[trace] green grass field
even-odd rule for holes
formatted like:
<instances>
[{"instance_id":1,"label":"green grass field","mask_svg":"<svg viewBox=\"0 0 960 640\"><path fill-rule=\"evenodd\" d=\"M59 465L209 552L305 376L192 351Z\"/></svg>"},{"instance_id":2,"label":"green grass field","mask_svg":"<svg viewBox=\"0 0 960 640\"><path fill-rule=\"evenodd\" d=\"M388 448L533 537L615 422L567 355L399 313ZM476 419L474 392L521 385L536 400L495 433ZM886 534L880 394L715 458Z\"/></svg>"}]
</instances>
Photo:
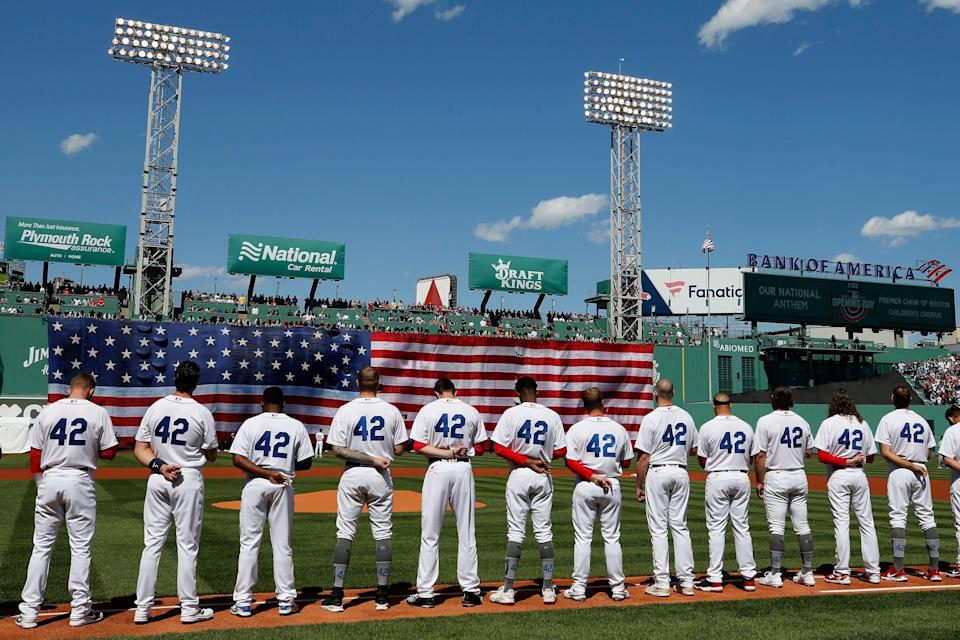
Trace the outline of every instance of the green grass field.
<instances>
[{"instance_id":1,"label":"green grass field","mask_svg":"<svg viewBox=\"0 0 960 640\"><path fill-rule=\"evenodd\" d=\"M881 597L808 598L800 600L680 605L661 607L590 609L591 623L613 634L629 625L674 624L679 638L703 628L704 615L713 620L717 638L758 635L757 619L774 617L779 623L763 622L767 630L779 626L778 637L812 637L789 635L793 619L823 615L832 630L870 619L873 629L883 619L883 636L872 632L871 637L892 637L911 623L910 630L937 624L936 607L960 605L960 596L952 593L905 594ZM134 592L142 541L143 480L98 480L98 521L91 583L95 600L125 599ZM7 614L14 611L31 550L35 488L31 481L1 481L4 508L0 516L0 605ZM206 508L198 568L198 587L201 594L233 592L238 544L238 512ZM334 514L297 514L293 534L297 586L313 591L330 587L331 559L335 538ZM487 582L501 580L505 539L504 478L477 478L477 499L487 505L476 514L481 579ZM625 479L622 539L627 575L648 575L651 570L651 550L643 506L632 500L633 478ZM530 637L566 637L575 614L566 612L470 617L470 636L508 631L507 625L524 625ZM415 581L419 542L419 513L394 515L394 559L392 582L401 586ZM573 479L562 477L555 481L554 533L557 552L556 577L567 578L571 572L573 537L569 514ZM449 637L460 622L427 620L337 626L336 634L343 638L405 632L428 637ZM810 501L810 519L816 542L815 565L829 566L833 561L833 527L825 493L813 492ZM346 584L348 588L375 585L373 545L364 517ZM698 571L703 571L707 561L702 484L694 482L688 514ZM66 602L69 548L63 533L53 557L47 591L47 602ZM455 583L456 529L449 513L441 543L440 583ZM757 561L761 567L768 563L766 524L760 500L751 501L751 523ZM943 560L953 561L957 550L949 504L939 501L935 505L941 535ZM160 595L175 595L176 553L172 535L165 549L157 588ZM206 503L239 499L241 479L207 480ZM890 559L885 497L874 497L874 509L883 560ZM531 534L525 546L518 578L539 578L539 563ZM914 521L910 522L907 564L924 564L927 554ZM270 547L264 540L258 591L272 591ZM298 478L297 492L336 489L337 479ZM604 575L602 544L594 544L593 576ZM797 544L790 539L784 565L791 568L800 564ZM420 490L421 479L396 478L396 489ZM298 638L317 633L316 628L284 629L284 637ZM26 455L0 460L1 468L25 467ZM230 632L232 638L266 638L270 631ZM420 456L407 455L397 461L397 466L424 465ZM503 461L490 455L476 460L476 466L500 466ZM854 567L859 561L859 537L854 526L852 538ZM131 455L123 453L113 465L136 466ZM732 543L728 544L727 569L734 570ZM875 463L870 474L884 475L885 464ZM824 473L821 465L811 461L809 473ZM337 461L327 457L319 465L337 467ZM201 634L203 639L227 636L213 632ZM933 470L933 477L948 478L944 471ZM856 638L854 630L837 635ZM216 465L230 464L225 455Z\"/></svg>"}]
</instances>

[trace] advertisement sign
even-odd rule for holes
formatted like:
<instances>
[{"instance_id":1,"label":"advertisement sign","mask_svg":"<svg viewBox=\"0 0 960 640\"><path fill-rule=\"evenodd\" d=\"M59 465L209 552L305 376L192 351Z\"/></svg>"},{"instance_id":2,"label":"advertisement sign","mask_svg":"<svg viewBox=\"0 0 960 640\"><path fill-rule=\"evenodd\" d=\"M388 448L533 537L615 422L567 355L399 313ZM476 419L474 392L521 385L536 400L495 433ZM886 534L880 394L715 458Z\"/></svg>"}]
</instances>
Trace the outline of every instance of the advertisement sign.
<instances>
[{"instance_id":1,"label":"advertisement sign","mask_svg":"<svg viewBox=\"0 0 960 640\"><path fill-rule=\"evenodd\" d=\"M702 268L692 269L652 269L643 271L643 314L649 316L708 315L707 299L708 294L707 281L708 269ZM742 268L712 268L709 272L709 313L716 315L738 315L743 313Z\"/></svg>"},{"instance_id":2,"label":"advertisement sign","mask_svg":"<svg viewBox=\"0 0 960 640\"><path fill-rule=\"evenodd\" d=\"M43 396L47 392L48 358L47 319L31 317L0 316L0 397Z\"/></svg>"},{"instance_id":3,"label":"advertisement sign","mask_svg":"<svg viewBox=\"0 0 960 640\"><path fill-rule=\"evenodd\" d=\"M243 274L320 279L343 280L345 267L345 243L298 239L294 239L248 235L230 235L228 241L228 272L232 274Z\"/></svg>"},{"instance_id":4,"label":"advertisement sign","mask_svg":"<svg viewBox=\"0 0 960 640\"><path fill-rule=\"evenodd\" d=\"M119 225L8 216L6 220L4 255L6 259L14 259L110 266L122 266L124 262L126 227Z\"/></svg>"},{"instance_id":5,"label":"advertisement sign","mask_svg":"<svg viewBox=\"0 0 960 640\"><path fill-rule=\"evenodd\" d=\"M748 253L747 258L747 267L757 269L798 272L851 277L869 277L881 279L906 280L913 280L917 279L913 268L903 266L868 262L838 261L821 258L771 255L764 254Z\"/></svg>"},{"instance_id":6,"label":"advertisement sign","mask_svg":"<svg viewBox=\"0 0 960 640\"><path fill-rule=\"evenodd\" d=\"M898 329L908 331L953 332L956 327L953 290L944 288L776 275L744 272L744 319L748 321L802 324L878 329Z\"/></svg>"},{"instance_id":7,"label":"advertisement sign","mask_svg":"<svg viewBox=\"0 0 960 640\"><path fill-rule=\"evenodd\" d=\"M444 308L455 307L457 302L457 280L455 275L449 274L420 278L416 284L416 304Z\"/></svg>"},{"instance_id":8,"label":"advertisement sign","mask_svg":"<svg viewBox=\"0 0 960 640\"><path fill-rule=\"evenodd\" d=\"M560 260L479 253L469 253L469 289L492 290L523 293L566 295L568 290L568 264L566 260Z\"/></svg>"}]
</instances>

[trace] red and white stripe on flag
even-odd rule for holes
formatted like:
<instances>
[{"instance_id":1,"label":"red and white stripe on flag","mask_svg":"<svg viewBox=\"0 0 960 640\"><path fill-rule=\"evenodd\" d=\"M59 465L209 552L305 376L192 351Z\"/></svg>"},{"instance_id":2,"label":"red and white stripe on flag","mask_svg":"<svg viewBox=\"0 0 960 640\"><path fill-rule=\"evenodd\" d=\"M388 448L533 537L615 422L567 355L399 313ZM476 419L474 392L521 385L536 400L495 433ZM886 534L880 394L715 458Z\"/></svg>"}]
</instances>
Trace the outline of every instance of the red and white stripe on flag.
<instances>
[{"instance_id":1,"label":"red and white stripe on flag","mask_svg":"<svg viewBox=\"0 0 960 640\"><path fill-rule=\"evenodd\" d=\"M433 386L438 377L448 377L456 384L458 397L477 408L482 415L488 430L492 430L503 411L515 404L514 384L519 376L532 376L537 382L540 402L558 412L567 428L584 416L580 395L585 388L596 385L603 393L606 412L633 433L637 431L642 417L653 408L653 345L574 342L503 338L381 333L371 335L371 365L379 370L383 387L381 397L397 406L409 424L421 407L434 399Z\"/></svg>"}]
</instances>

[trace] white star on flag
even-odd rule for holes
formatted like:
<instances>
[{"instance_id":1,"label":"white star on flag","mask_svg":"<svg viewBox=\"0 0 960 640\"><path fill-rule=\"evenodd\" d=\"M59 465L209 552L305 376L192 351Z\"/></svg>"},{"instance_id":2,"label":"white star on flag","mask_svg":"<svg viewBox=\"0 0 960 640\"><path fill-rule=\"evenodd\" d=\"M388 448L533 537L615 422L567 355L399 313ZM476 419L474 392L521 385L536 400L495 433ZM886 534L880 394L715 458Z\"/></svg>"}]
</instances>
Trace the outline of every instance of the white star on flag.
<instances>
[{"instance_id":1,"label":"white star on flag","mask_svg":"<svg viewBox=\"0 0 960 640\"><path fill-rule=\"evenodd\" d=\"M159 372L156 376L156 382L160 383L164 383L165 381L165 374Z\"/></svg>"},{"instance_id":2,"label":"white star on flag","mask_svg":"<svg viewBox=\"0 0 960 640\"><path fill-rule=\"evenodd\" d=\"M75 359L71 362L72 368L77 369L79 369L81 365L81 362Z\"/></svg>"},{"instance_id":3,"label":"white star on flag","mask_svg":"<svg viewBox=\"0 0 960 640\"><path fill-rule=\"evenodd\" d=\"M279 347L279 340L275 339L271 340L270 339L270 343L271 347L275 348Z\"/></svg>"},{"instance_id":4,"label":"white star on flag","mask_svg":"<svg viewBox=\"0 0 960 640\"><path fill-rule=\"evenodd\" d=\"M254 337L261 337L262 335L262 331L258 329L256 330L254 330L253 333Z\"/></svg>"},{"instance_id":5,"label":"white star on flag","mask_svg":"<svg viewBox=\"0 0 960 640\"><path fill-rule=\"evenodd\" d=\"M89 333L96 333L97 329L97 326L92 323L86 327Z\"/></svg>"},{"instance_id":6,"label":"white star on flag","mask_svg":"<svg viewBox=\"0 0 960 640\"><path fill-rule=\"evenodd\" d=\"M80 344L81 339L79 335L73 334L70 338L72 344Z\"/></svg>"},{"instance_id":7,"label":"white star on flag","mask_svg":"<svg viewBox=\"0 0 960 640\"><path fill-rule=\"evenodd\" d=\"M87 351L88 357L93 358L97 356L98 351L94 348L91 348Z\"/></svg>"},{"instance_id":8,"label":"white star on flag","mask_svg":"<svg viewBox=\"0 0 960 640\"><path fill-rule=\"evenodd\" d=\"M321 353L320 352L316 352L314 355L316 361L321 361L323 357Z\"/></svg>"},{"instance_id":9,"label":"white star on flag","mask_svg":"<svg viewBox=\"0 0 960 640\"><path fill-rule=\"evenodd\" d=\"M215 343L215 339L212 337L207 337L206 340L206 344L209 346L213 346Z\"/></svg>"},{"instance_id":10,"label":"white star on flag","mask_svg":"<svg viewBox=\"0 0 960 640\"><path fill-rule=\"evenodd\" d=\"M254 354L256 358L260 358L262 357L264 352L260 349L256 349L254 352Z\"/></svg>"},{"instance_id":11,"label":"white star on flag","mask_svg":"<svg viewBox=\"0 0 960 640\"><path fill-rule=\"evenodd\" d=\"M290 338L288 337L292 337L292 331L289 330L289 329L284 331L284 336Z\"/></svg>"},{"instance_id":12,"label":"white star on flag","mask_svg":"<svg viewBox=\"0 0 960 640\"><path fill-rule=\"evenodd\" d=\"M160 359L164 359L166 355L165 351L161 350L158 350L155 355L156 358Z\"/></svg>"},{"instance_id":13,"label":"white star on flag","mask_svg":"<svg viewBox=\"0 0 960 640\"><path fill-rule=\"evenodd\" d=\"M130 335L132 328L128 326L125 325L121 327L121 332L125 335Z\"/></svg>"},{"instance_id":14,"label":"white star on flag","mask_svg":"<svg viewBox=\"0 0 960 640\"><path fill-rule=\"evenodd\" d=\"M271 364L273 369L275 370L279 370L281 366L281 362L274 360Z\"/></svg>"},{"instance_id":15,"label":"white star on flag","mask_svg":"<svg viewBox=\"0 0 960 640\"><path fill-rule=\"evenodd\" d=\"M52 372L54 379L58 380L62 379L63 375L59 370L57 370Z\"/></svg>"},{"instance_id":16,"label":"white star on flag","mask_svg":"<svg viewBox=\"0 0 960 640\"><path fill-rule=\"evenodd\" d=\"M107 346L111 346L112 347L116 341L116 339L111 336L108 336L104 341Z\"/></svg>"},{"instance_id":17,"label":"white star on flag","mask_svg":"<svg viewBox=\"0 0 960 640\"><path fill-rule=\"evenodd\" d=\"M198 330L196 327L192 327L188 330L190 337L194 337L198 335Z\"/></svg>"},{"instance_id":18,"label":"white star on flag","mask_svg":"<svg viewBox=\"0 0 960 640\"><path fill-rule=\"evenodd\" d=\"M123 349L125 350L121 351L121 355L123 359L130 359L132 352L127 349Z\"/></svg>"},{"instance_id":19,"label":"white star on flag","mask_svg":"<svg viewBox=\"0 0 960 640\"><path fill-rule=\"evenodd\" d=\"M306 349L309 347L309 343L307 340L303 340L299 343L301 347L301 348Z\"/></svg>"},{"instance_id":20,"label":"white star on flag","mask_svg":"<svg viewBox=\"0 0 960 640\"><path fill-rule=\"evenodd\" d=\"M246 338L241 338L237 340L237 344L242 347L246 346L248 342Z\"/></svg>"},{"instance_id":21,"label":"white star on flag","mask_svg":"<svg viewBox=\"0 0 960 640\"><path fill-rule=\"evenodd\" d=\"M146 362L142 362L139 366L140 366L140 370L143 371L149 370L150 365Z\"/></svg>"},{"instance_id":22,"label":"white star on flag","mask_svg":"<svg viewBox=\"0 0 960 640\"><path fill-rule=\"evenodd\" d=\"M123 383L130 383L132 378L131 374L125 373L121 376Z\"/></svg>"},{"instance_id":23,"label":"white star on flag","mask_svg":"<svg viewBox=\"0 0 960 640\"><path fill-rule=\"evenodd\" d=\"M304 371L309 371L310 366L309 363L305 362L301 363L301 369Z\"/></svg>"},{"instance_id":24,"label":"white star on flag","mask_svg":"<svg viewBox=\"0 0 960 640\"><path fill-rule=\"evenodd\" d=\"M366 348L362 346L360 347L358 347L358 354L360 355L364 355L366 352Z\"/></svg>"},{"instance_id":25,"label":"white star on flag","mask_svg":"<svg viewBox=\"0 0 960 640\"><path fill-rule=\"evenodd\" d=\"M207 364L208 368L215 368L216 364L216 362L212 359L211 359L207 361Z\"/></svg>"},{"instance_id":26,"label":"white star on flag","mask_svg":"<svg viewBox=\"0 0 960 640\"><path fill-rule=\"evenodd\" d=\"M295 378L295 376L292 372L288 372L285 376L288 382L292 382Z\"/></svg>"},{"instance_id":27,"label":"white star on flag","mask_svg":"<svg viewBox=\"0 0 960 640\"><path fill-rule=\"evenodd\" d=\"M322 379L320 375L319 374L315 376L313 380L316 385L321 385L322 383Z\"/></svg>"},{"instance_id":28,"label":"white star on flag","mask_svg":"<svg viewBox=\"0 0 960 640\"><path fill-rule=\"evenodd\" d=\"M55 355L59 356L63 354L63 348L59 346L55 346L52 350L54 354Z\"/></svg>"},{"instance_id":29,"label":"white star on flag","mask_svg":"<svg viewBox=\"0 0 960 640\"><path fill-rule=\"evenodd\" d=\"M345 388L349 387L350 382L346 379L343 379L341 382L342 386Z\"/></svg>"},{"instance_id":30,"label":"white star on flag","mask_svg":"<svg viewBox=\"0 0 960 640\"><path fill-rule=\"evenodd\" d=\"M141 347L148 347L150 342L148 338L142 338L138 341Z\"/></svg>"},{"instance_id":31,"label":"white star on flag","mask_svg":"<svg viewBox=\"0 0 960 640\"><path fill-rule=\"evenodd\" d=\"M292 359L294 356L294 352L291 350L287 350L285 353L285 354L288 359Z\"/></svg>"},{"instance_id":32,"label":"white star on flag","mask_svg":"<svg viewBox=\"0 0 960 640\"><path fill-rule=\"evenodd\" d=\"M266 375L260 372L258 372L254 374L255 379L258 381L262 381L265 376Z\"/></svg>"},{"instance_id":33,"label":"white star on flag","mask_svg":"<svg viewBox=\"0 0 960 640\"><path fill-rule=\"evenodd\" d=\"M116 364L111 360L105 363L107 370L112 371L115 369Z\"/></svg>"},{"instance_id":34,"label":"white star on flag","mask_svg":"<svg viewBox=\"0 0 960 640\"><path fill-rule=\"evenodd\" d=\"M348 356L344 356L342 359L343 364L348 365L350 362L350 360Z\"/></svg>"},{"instance_id":35,"label":"white star on flag","mask_svg":"<svg viewBox=\"0 0 960 640\"><path fill-rule=\"evenodd\" d=\"M156 329L157 334L160 335L165 335L166 331L165 327L161 325L158 325Z\"/></svg>"},{"instance_id":36,"label":"white star on flag","mask_svg":"<svg viewBox=\"0 0 960 640\"><path fill-rule=\"evenodd\" d=\"M241 369L247 369L250 363L244 359L245 360L241 360L238 364Z\"/></svg>"},{"instance_id":37,"label":"white star on flag","mask_svg":"<svg viewBox=\"0 0 960 640\"><path fill-rule=\"evenodd\" d=\"M223 327L221 330L221 334L225 336L230 334L230 330L226 327Z\"/></svg>"},{"instance_id":38,"label":"white star on flag","mask_svg":"<svg viewBox=\"0 0 960 640\"><path fill-rule=\"evenodd\" d=\"M183 342L181 338L176 338L173 342L173 346L177 348L181 347Z\"/></svg>"},{"instance_id":39,"label":"white star on flag","mask_svg":"<svg viewBox=\"0 0 960 640\"><path fill-rule=\"evenodd\" d=\"M63 324L58 322L54 322L51 326L53 327L54 331L60 332L62 329Z\"/></svg>"},{"instance_id":40,"label":"white star on flag","mask_svg":"<svg viewBox=\"0 0 960 640\"><path fill-rule=\"evenodd\" d=\"M189 350L188 355L192 360L197 358L199 354L199 352L194 349L190 351Z\"/></svg>"},{"instance_id":41,"label":"white star on flag","mask_svg":"<svg viewBox=\"0 0 960 640\"><path fill-rule=\"evenodd\" d=\"M230 380L231 376L232 375L230 371L223 371L222 374L223 380L228 381Z\"/></svg>"},{"instance_id":42,"label":"white star on flag","mask_svg":"<svg viewBox=\"0 0 960 640\"><path fill-rule=\"evenodd\" d=\"M225 348L221 350L221 354L225 357L229 357L232 350Z\"/></svg>"},{"instance_id":43,"label":"white star on flag","mask_svg":"<svg viewBox=\"0 0 960 640\"><path fill-rule=\"evenodd\" d=\"M331 342L330 346L330 350L334 352L338 351L338 345L335 343Z\"/></svg>"},{"instance_id":44,"label":"white star on flag","mask_svg":"<svg viewBox=\"0 0 960 640\"><path fill-rule=\"evenodd\" d=\"M351 339L351 335L348 333L344 333L342 337L344 341L349 342Z\"/></svg>"}]
</instances>

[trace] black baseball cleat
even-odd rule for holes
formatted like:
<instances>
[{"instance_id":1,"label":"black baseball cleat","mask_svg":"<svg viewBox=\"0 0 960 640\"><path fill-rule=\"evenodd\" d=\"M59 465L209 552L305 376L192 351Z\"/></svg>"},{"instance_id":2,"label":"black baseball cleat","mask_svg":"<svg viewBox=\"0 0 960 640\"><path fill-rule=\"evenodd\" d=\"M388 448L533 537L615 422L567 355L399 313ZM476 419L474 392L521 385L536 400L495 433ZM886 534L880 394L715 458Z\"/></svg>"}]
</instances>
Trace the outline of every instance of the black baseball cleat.
<instances>
[{"instance_id":1,"label":"black baseball cleat","mask_svg":"<svg viewBox=\"0 0 960 640\"><path fill-rule=\"evenodd\" d=\"M410 605L419 607L424 608L433 608L435 605L435 601L433 597L426 598L415 594L408 597L406 601Z\"/></svg>"},{"instance_id":2,"label":"black baseball cleat","mask_svg":"<svg viewBox=\"0 0 960 640\"><path fill-rule=\"evenodd\" d=\"M330 596L322 600L321 603L322 608L328 611L335 612L343 612L344 610L343 604L344 594L343 588L338 588L336 587L332 589Z\"/></svg>"},{"instance_id":3,"label":"black baseball cleat","mask_svg":"<svg viewBox=\"0 0 960 640\"><path fill-rule=\"evenodd\" d=\"M483 604L482 594L478 591L469 591L463 593L462 606L469 607L479 606Z\"/></svg>"},{"instance_id":4,"label":"black baseball cleat","mask_svg":"<svg viewBox=\"0 0 960 640\"><path fill-rule=\"evenodd\" d=\"M375 599L376 610L381 611L389 610L389 589L385 584L377 587Z\"/></svg>"}]
</instances>

